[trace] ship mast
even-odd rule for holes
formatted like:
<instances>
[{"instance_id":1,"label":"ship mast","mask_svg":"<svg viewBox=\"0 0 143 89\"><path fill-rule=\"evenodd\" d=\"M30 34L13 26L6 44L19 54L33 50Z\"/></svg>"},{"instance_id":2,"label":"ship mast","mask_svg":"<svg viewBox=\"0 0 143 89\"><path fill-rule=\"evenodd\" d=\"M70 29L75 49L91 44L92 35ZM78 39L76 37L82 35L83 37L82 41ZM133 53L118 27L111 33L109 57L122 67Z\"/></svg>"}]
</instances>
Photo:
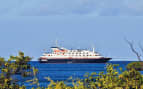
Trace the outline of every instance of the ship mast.
<instances>
[{"instance_id":1,"label":"ship mast","mask_svg":"<svg viewBox=\"0 0 143 89\"><path fill-rule=\"evenodd\" d=\"M93 44L92 47L92 52L95 53L95 49Z\"/></svg>"},{"instance_id":2,"label":"ship mast","mask_svg":"<svg viewBox=\"0 0 143 89\"><path fill-rule=\"evenodd\" d=\"M95 48L93 46L93 53L95 53Z\"/></svg>"},{"instance_id":3,"label":"ship mast","mask_svg":"<svg viewBox=\"0 0 143 89\"><path fill-rule=\"evenodd\" d=\"M55 46L58 47L58 40L55 41Z\"/></svg>"}]
</instances>

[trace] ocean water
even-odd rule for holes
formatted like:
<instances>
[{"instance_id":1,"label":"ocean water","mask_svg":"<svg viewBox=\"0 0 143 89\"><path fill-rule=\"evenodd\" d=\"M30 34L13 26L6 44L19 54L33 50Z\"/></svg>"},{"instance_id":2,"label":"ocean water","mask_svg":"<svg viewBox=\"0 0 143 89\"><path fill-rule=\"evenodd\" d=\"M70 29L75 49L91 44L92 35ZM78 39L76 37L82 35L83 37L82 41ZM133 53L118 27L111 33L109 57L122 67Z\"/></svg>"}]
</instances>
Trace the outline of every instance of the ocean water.
<instances>
[{"instance_id":1,"label":"ocean water","mask_svg":"<svg viewBox=\"0 0 143 89\"><path fill-rule=\"evenodd\" d=\"M40 86L46 87L48 83L49 83L47 79L44 78L46 77L50 77L52 80L57 81L64 81L71 77L72 75L72 78L80 78L82 79L86 73L87 73L91 74L89 73L96 72L98 75L98 73L103 71L106 72L106 67L108 63L115 64L119 64L119 67L117 67L118 70L120 66L121 68L122 66L123 70L126 70L126 65L132 61L110 61L106 63L102 63L86 64L55 64L41 63L34 61L35 62L30 62L31 66L32 66L36 67L39 71L37 75L37 77L39 80ZM23 84L29 88L30 88L35 85L30 85L29 83L25 83L24 81L29 78L23 78L25 79L21 79L22 84Z\"/></svg>"}]
</instances>

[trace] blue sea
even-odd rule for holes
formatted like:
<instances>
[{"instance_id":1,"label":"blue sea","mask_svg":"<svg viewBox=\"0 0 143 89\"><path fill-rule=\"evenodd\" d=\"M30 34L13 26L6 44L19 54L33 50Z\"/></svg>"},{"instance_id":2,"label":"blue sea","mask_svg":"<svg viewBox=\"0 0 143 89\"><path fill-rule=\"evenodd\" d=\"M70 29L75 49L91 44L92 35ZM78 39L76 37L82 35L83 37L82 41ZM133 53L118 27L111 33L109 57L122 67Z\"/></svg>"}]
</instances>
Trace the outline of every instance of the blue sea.
<instances>
[{"instance_id":1,"label":"blue sea","mask_svg":"<svg viewBox=\"0 0 143 89\"><path fill-rule=\"evenodd\" d=\"M40 86L47 87L48 82L49 83L47 79L44 78L46 77L50 77L52 80L57 81L64 81L68 79L72 76L72 78L79 78L83 79L85 74L95 72L98 74L98 73L103 71L106 72L106 67L108 63L115 64L119 64L119 66L117 69L119 70L119 67L121 67L124 69L122 70L126 70L126 65L131 62L133 61L110 61L106 63L102 63L86 64L55 64L41 63L34 61L29 63L32 64L30 65L36 67L39 71L37 75L37 77L39 80ZM25 86L28 86L26 87L30 88L34 85L31 86L29 83L25 83L24 81L29 78L25 78L20 80L23 81Z\"/></svg>"}]
</instances>

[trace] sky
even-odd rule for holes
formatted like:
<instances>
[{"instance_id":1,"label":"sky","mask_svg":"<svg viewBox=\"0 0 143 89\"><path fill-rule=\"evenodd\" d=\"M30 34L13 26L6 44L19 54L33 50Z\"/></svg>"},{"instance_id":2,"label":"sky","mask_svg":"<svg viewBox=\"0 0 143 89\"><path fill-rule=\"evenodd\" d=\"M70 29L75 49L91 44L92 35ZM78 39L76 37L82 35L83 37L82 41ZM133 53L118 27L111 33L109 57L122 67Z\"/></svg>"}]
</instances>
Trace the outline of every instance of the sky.
<instances>
[{"instance_id":1,"label":"sky","mask_svg":"<svg viewBox=\"0 0 143 89\"><path fill-rule=\"evenodd\" d=\"M58 45L70 49L90 49L94 46L96 50L103 55L107 57L113 57L112 61L120 60L122 61L127 60L131 61L136 60L136 56L130 49L128 45L125 40L125 38L129 40L134 42L134 46L137 51L142 55L143 55L142 51L139 49L138 45L139 43L143 45L142 33L143 33L142 27L143 27L143 0L122 0L118 1L112 0L62 0L21 0L1 0L0 3L0 56L7 59L11 55L17 55L18 51L23 51L27 55L33 57L33 60L37 60L38 57L43 54L43 49L50 50L50 47L55 45L55 41L58 40Z\"/></svg>"},{"instance_id":2,"label":"sky","mask_svg":"<svg viewBox=\"0 0 143 89\"><path fill-rule=\"evenodd\" d=\"M53 15L51 16L58 15L81 15L98 16L142 16L143 14L143 0L106 0L0 0L0 10L1 16L48 16Z\"/></svg>"}]
</instances>

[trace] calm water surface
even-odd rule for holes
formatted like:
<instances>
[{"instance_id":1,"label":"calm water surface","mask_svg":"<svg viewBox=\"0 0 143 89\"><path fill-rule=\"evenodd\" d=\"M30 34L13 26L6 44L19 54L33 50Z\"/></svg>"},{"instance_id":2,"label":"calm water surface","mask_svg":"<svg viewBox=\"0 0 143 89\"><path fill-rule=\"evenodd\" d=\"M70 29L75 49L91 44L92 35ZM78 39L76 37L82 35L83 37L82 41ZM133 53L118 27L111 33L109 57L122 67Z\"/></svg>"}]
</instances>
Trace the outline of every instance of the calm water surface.
<instances>
[{"instance_id":1,"label":"calm water surface","mask_svg":"<svg viewBox=\"0 0 143 89\"><path fill-rule=\"evenodd\" d=\"M53 80L57 81L58 79L58 81L62 80L66 80L70 77L72 76L74 78L85 78L83 77L86 73L90 73L94 72L98 73L102 71L106 72L104 71L106 71L106 67L108 63L117 64L119 64L119 68L120 67L124 68L122 69L125 70L125 66L132 61L110 61L106 63L102 63L88 64L51 64L43 63L35 62L31 62L30 64L35 67L38 68L39 72L37 76L39 80L40 84L40 86L42 86L46 87L48 83L48 82L45 78L45 77L49 77ZM31 87L28 83L24 83L26 86L30 88ZM25 77L25 79L23 81L27 79Z\"/></svg>"}]
</instances>

